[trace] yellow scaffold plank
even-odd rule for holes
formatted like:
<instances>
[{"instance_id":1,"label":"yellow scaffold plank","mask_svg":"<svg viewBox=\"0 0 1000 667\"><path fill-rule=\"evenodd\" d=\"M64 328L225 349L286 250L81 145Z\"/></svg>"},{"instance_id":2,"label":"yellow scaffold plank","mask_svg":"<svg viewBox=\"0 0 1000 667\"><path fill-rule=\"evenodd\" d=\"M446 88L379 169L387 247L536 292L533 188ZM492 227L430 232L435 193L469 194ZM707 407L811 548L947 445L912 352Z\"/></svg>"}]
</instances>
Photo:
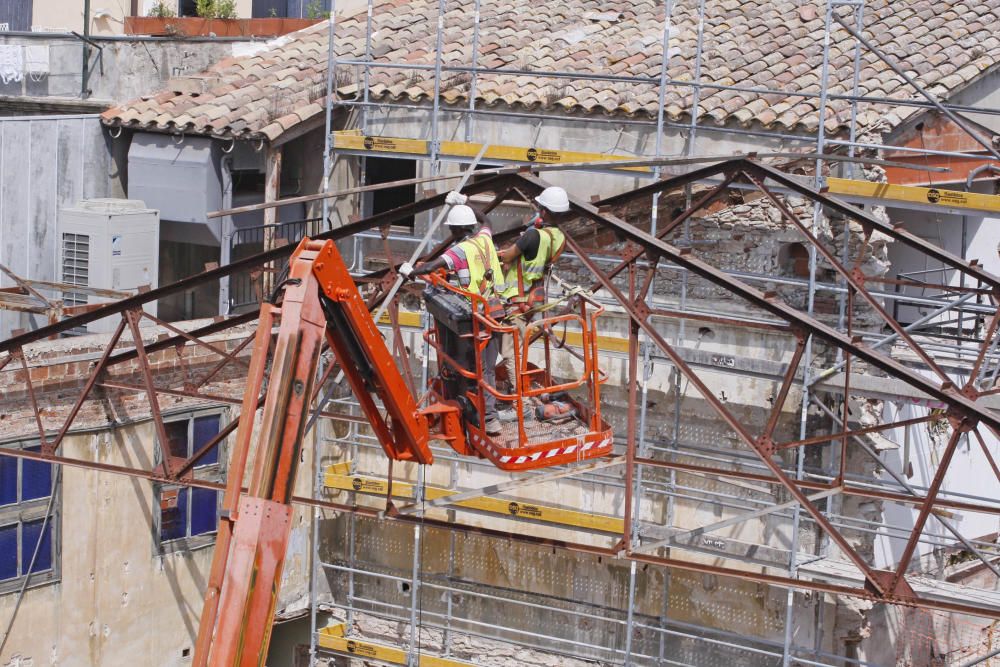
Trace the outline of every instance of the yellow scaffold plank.
<instances>
[{"instance_id":1,"label":"yellow scaffold plank","mask_svg":"<svg viewBox=\"0 0 1000 667\"><path fill-rule=\"evenodd\" d=\"M408 664L408 656L406 651L396 647L354 638L345 638L345 628L343 623L323 628L318 631L318 644L325 649L363 658L394 664L404 665ZM419 654L418 659L419 667L475 667L472 663L429 655Z\"/></svg>"},{"instance_id":2,"label":"yellow scaffold plank","mask_svg":"<svg viewBox=\"0 0 1000 667\"><path fill-rule=\"evenodd\" d=\"M830 195L865 198L887 203L896 202L1000 213L1000 196L923 187L896 185L841 178L829 178L827 184ZM490 145L483 158L503 161L544 164L562 164L643 159L641 156L615 155L518 146ZM362 136L356 129L334 132L334 148L338 149L426 156L430 154L430 141L390 137ZM482 144L466 142L445 141L441 143L440 156L461 158L477 156ZM608 167L615 170L650 172L651 167Z\"/></svg>"},{"instance_id":3,"label":"yellow scaffold plank","mask_svg":"<svg viewBox=\"0 0 1000 667\"><path fill-rule=\"evenodd\" d=\"M421 328L422 325L421 320L420 313L412 311L401 311L399 313L399 323L401 327ZM390 314L384 311L379 320L379 325L383 325L387 326L391 324Z\"/></svg>"},{"instance_id":4,"label":"yellow scaffold plank","mask_svg":"<svg viewBox=\"0 0 1000 667\"><path fill-rule=\"evenodd\" d=\"M514 162L523 162L543 164L564 164L609 161L638 160L642 158L634 156L624 156L533 147L499 146L489 145L483 157L484 159ZM363 136L351 131L334 132L334 149L380 152L414 155L430 155L430 141L378 136ZM443 156L459 158L463 157L474 158L482 148L481 144L468 142L452 141L442 141L439 153ZM648 172L652 170L648 167L615 167L620 170Z\"/></svg>"},{"instance_id":5,"label":"yellow scaffold plank","mask_svg":"<svg viewBox=\"0 0 1000 667\"><path fill-rule=\"evenodd\" d=\"M455 502L456 507L512 518L521 518L543 523L620 535L623 530L623 520L617 517L493 497L482 497ZM369 495L385 496L388 490L388 481L379 478L359 475L349 476L332 466L325 472L325 487L332 489L357 492ZM413 484L393 480L393 496L400 498L414 498ZM431 500L452 495L458 492L439 487L427 486L425 490L426 499Z\"/></svg>"},{"instance_id":6,"label":"yellow scaffold plank","mask_svg":"<svg viewBox=\"0 0 1000 667\"><path fill-rule=\"evenodd\" d=\"M896 185L859 180L828 178L828 187L831 194L926 205L936 205L949 208L968 209L1000 212L1000 196L933 188Z\"/></svg>"}]
</instances>

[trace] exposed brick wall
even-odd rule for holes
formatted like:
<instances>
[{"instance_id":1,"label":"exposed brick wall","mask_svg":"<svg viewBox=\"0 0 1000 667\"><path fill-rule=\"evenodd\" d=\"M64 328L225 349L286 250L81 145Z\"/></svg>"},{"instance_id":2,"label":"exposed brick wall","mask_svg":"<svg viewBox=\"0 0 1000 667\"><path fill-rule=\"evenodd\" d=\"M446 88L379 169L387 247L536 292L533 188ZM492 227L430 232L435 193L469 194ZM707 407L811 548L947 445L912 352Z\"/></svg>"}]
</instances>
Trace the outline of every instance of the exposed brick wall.
<instances>
[{"instance_id":1,"label":"exposed brick wall","mask_svg":"<svg viewBox=\"0 0 1000 667\"><path fill-rule=\"evenodd\" d=\"M25 358L44 428L51 433L60 428L73 407L109 340L108 336L95 335L35 343L25 349ZM152 353L148 357L154 382L158 388L191 389L222 360L221 356L201 346L190 344L182 348L174 347ZM38 430L24 371L16 358L0 372L0 399L4 407L0 414L0 441L37 436ZM72 429L101 428L111 423L140 420L151 417L150 406L145 393L96 387L74 420ZM230 362L199 392L241 399L245 383L246 367ZM103 379L143 387L144 378L137 358L109 367ZM158 394L160 410L167 412L212 403L204 399ZM213 345L231 352L253 329L243 326L213 340ZM162 332L155 330L143 331L146 344L153 343ZM131 339L119 343L116 353L132 349ZM240 358L249 359L250 346L240 353Z\"/></svg>"}]
</instances>

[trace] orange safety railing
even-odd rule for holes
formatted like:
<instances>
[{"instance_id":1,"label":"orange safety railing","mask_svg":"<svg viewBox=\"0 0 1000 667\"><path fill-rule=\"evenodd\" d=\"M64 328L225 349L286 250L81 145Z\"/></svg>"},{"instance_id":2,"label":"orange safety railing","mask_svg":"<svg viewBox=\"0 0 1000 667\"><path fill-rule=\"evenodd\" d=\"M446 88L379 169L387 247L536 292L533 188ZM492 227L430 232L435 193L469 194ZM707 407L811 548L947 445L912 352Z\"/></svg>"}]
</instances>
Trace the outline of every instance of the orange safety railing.
<instances>
[{"instance_id":1,"label":"orange safety railing","mask_svg":"<svg viewBox=\"0 0 1000 667\"><path fill-rule=\"evenodd\" d=\"M439 362L460 376L475 383L479 391L466 393L466 397L477 409L480 429L485 431L485 404L487 393L497 400L512 403L517 413L518 428L521 444L527 441L524 423L524 403L527 398L570 391L587 385L586 424L592 430L600 430L602 426L600 410L600 385L608 379L598 366L596 320L604 311L604 307L586 295L578 294L571 297L579 311L567 312L526 322L524 326L498 321L489 315L487 298L452 285L441 274L427 275L426 280L436 287L453 292L469 300L472 312L472 333L467 335L473 339L475 350L475 370L467 368L445 352L433 328L424 335L435 349ZM575 355L584 364L580 377L560 383L551 383L551 339L553 328L561 324L567 326L574 323L580 330L583 354ZM508 378L514 389L513 393L505 393L485 382L483 372L483 354L492 337L499 334L513 336L515 378ZM530 360L532 342L541 338L544 351L544 368L534 367Z\"/></svg>"}]
</instances>

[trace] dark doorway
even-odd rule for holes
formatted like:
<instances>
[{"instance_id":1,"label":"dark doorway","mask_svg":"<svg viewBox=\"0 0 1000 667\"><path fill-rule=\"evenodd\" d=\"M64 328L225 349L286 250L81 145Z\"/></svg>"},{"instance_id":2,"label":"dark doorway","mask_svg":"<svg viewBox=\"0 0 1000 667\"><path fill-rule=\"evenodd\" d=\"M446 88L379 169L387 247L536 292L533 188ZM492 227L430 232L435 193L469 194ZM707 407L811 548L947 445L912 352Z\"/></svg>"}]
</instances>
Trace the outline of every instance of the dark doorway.
<instances>
[{"instance_id":1,"label":"dark doorway","mask_svg":"<svg viewBox=\"0 0 1000 667\"><path fill-rule=\"evenodd\" d=\"M368 157L366 161L366 172L365 185L372 185L391 182L399 180L412 179L416 177L416 161L401 159ZM371 214L378 214L414 202L416 198L416 185L408 185L377 191L371 194ZM392 223L395 225L413 228L415 218L411 216Z\"/></svg>"}]
</instances>

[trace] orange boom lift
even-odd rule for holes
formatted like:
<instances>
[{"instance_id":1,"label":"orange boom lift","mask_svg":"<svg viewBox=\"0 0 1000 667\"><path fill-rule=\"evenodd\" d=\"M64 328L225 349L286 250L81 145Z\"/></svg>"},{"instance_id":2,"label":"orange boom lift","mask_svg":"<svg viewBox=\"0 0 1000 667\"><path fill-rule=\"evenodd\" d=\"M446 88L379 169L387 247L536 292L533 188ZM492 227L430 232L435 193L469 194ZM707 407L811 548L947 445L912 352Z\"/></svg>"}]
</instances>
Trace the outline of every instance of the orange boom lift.
<instances>
[{"instance_id":1,"label":"orange boom lift","mask_svg":"<svg viewBox=\"0 0 1000 667\"><path fill-rule=\"evenodd\" d=\"M431 465L430 440L443 440L461 454L484 457L506 471L536 468L605 456L612 451L611 430L600 418L599 388L603 378L597 366L596 319L603 309L585 297L573 297L578 310L532 322L523 333L486 316L484 299L450 286L442 276L432 276L425 300L436 322L427 335L438 356L439 375L431 381L428 406L420 407L407 386L333 241L318 242L305 238L290 258L288 275L275 290L275 298L261 307L238 430L230 467L194 657L194 666L262 666L266 657L291 525L291 496L323 344L327 342L389 459ZM492 334L507 331L516 335L517 369L513 393L504 395L482 381L482 352ZM554 386L548 368L552 327L572 324L582 334L581 376ZM519 416L499 437L486 435L482 416L485 391L511 403ZM244 491L244 477L254 438L254 420L272 348L271 368L249 483ZM528 361L532 338L544 340L544 369ZM582 390L582 398L573 398L568 392Z\"/></svg>"}]
</instances>

